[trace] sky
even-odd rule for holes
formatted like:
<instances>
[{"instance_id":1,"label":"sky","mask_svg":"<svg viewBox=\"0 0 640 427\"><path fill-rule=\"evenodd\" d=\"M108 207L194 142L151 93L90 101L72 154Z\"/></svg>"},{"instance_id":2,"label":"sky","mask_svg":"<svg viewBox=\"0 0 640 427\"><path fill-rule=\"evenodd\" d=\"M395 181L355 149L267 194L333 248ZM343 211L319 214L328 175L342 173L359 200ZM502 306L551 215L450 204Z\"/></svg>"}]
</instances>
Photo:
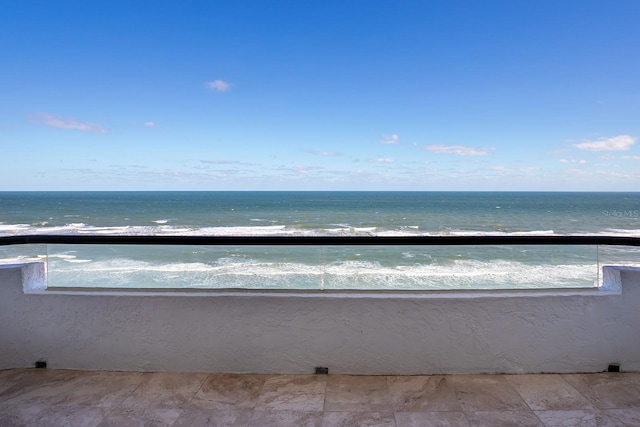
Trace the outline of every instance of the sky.
<instances>
[{"instance_id":1,"label":"sky","mask_svg":"<svg viewBox=\"0 0 640 427\"><path fill-rule=\"evenodd\" d=\"M636 0L596 1L555 0L287 1L101 1L5 1L0 19L0 191L48 190L297 190L640 191L640 185L640 2Z\"/></svg>"}]
</instances>

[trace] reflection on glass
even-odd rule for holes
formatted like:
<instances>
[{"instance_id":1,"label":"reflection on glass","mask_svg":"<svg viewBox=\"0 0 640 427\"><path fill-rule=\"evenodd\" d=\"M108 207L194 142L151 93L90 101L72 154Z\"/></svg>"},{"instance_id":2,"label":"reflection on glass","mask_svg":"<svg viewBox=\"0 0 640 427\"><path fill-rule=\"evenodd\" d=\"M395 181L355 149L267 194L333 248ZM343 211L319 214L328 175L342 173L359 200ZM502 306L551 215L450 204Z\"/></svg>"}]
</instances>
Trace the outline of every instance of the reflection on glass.
<instances>
[{"instance_id":1,"label":"reflection on glass","mask_svg":"<svg viewBox=\"0 0 640 427\"><path fill-rule=\"evenodd\" d=\"M31 262L46 262L47 258L47 246L43 244L26 244L22 245L14 245L0 246L0 264L17 264Z\"/></svg>"},{"instance_id":2,"label":"reflection on glass","mask_svg":"<svg viewBox=\"0 0 640 427\"><path fill-rule=\"evenodd\" d=\"M598 246L598 263L600 275L604 266L619 266L640 267L640 247L628 246L612 246L605 245L601 246Z\"/></svg>"}]
</instances>

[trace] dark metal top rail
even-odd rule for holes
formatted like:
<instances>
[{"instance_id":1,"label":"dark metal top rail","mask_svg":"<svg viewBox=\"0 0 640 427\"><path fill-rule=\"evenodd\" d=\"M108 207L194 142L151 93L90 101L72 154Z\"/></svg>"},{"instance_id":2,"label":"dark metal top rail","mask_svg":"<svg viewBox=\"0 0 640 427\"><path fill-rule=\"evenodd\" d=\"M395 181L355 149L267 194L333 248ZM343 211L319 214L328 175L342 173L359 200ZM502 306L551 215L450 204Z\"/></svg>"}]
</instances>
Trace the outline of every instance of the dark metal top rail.
<instances>
[{"instance_id":1,"label":"dark metal top rail","mask_svg":"<svg viewBox=\"0 0 640 427\"><path fill-rule=\"evenodd\" d=\"M147 245L259 245L270 246L297 245L352 246L393 245L397 246L420 245L605 245L640 246L640 237L573 235L516 235L494 236L169 236L147 235L17 235L0 237L0 246L28 244L46 244Z\"/></svg>"}]
</instances>

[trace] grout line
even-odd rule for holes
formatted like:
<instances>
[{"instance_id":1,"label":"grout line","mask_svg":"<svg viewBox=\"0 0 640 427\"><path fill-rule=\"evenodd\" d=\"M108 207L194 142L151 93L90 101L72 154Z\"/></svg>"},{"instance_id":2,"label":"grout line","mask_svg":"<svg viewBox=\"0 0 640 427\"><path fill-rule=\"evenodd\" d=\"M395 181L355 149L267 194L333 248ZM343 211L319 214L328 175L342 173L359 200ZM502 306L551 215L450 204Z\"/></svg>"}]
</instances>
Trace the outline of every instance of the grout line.
<instances>
[{"instance_id":1,"label":"grout line","mask_svg":"<svg viewBox=\"0 0 640 427\"><path fill-rule=\"evenodd\" d=\"M192 400L203 387L204 385L209 379L212 375L211 373L208 373L204 379L204 380L197 389L191 396L184 404L186 405L192 401Z\"/></svg>"},{"instance_id":2,"label":"grout line","mask_svg":"<svg viewBox=\"0 0 640 427\"><path fill-rule=\"evenodd\" d=\"M530 405L525 398L520 392L516 386L510 381L509 382L509 377L513 374L502 374L501 376L503 377L506 382L516 393L524 403L529 410L533 412L534 410Z\"/></svg>"},{"instance_id":3,"label":"grout line","mask_svg":"<svg viewBox=\"0 0 640 427\"><path fill-rule=\"evenodd\" d=\"M592 405L594 409L599 410L601 410L600 409L594 401L584 394L576 387L572 384L565 378L565 374L559 374L563 381L566 383L577 392L588 402Z\"/></svg>"}]
</instances>

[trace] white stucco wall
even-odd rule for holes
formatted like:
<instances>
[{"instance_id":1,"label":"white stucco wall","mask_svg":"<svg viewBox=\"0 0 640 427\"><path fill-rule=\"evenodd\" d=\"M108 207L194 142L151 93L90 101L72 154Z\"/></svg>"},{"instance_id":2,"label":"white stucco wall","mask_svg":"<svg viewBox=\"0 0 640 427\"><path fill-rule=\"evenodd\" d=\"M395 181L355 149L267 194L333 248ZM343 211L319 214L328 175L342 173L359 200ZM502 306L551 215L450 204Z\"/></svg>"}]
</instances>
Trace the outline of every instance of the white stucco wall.
<instances>
[{"instance_id":1,"label":"white stucco wall","mask_svg":"<svg viewBox=\"0 0 640 427\"><path fill-rule=\"evenodd\" d=\"M277 294L194 292L160 292L54 291L45 289L44 264L0 266L0 368L31 367L38 359L46 359L50 368L101 369L110 370L275 373L312 373L316 366L329 367L330 373L382 374L482 373L596 372L605 370L610 363L619 363L623 371L640 371L640 269L605 267L605 287L595 290L487 292L430 292L422 294Z\"/></svg>"}]
</instances>

